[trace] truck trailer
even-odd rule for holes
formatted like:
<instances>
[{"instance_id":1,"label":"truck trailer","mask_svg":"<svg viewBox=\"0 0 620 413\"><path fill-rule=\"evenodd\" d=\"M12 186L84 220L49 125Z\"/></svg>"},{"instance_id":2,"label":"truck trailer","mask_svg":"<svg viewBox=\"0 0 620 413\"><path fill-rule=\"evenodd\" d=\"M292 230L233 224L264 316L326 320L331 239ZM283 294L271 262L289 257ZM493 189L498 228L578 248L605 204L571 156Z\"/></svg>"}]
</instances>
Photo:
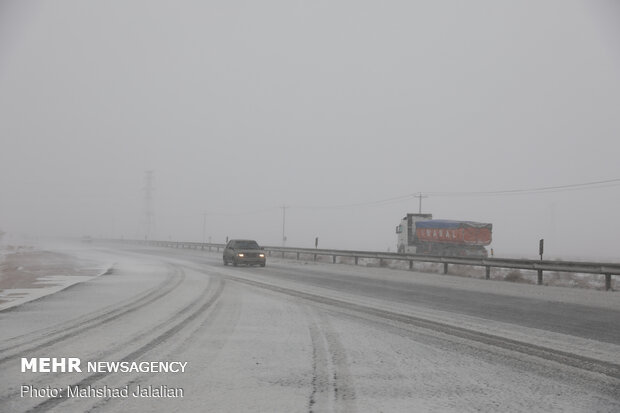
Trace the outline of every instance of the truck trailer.
<instances>
[{"instance_id":1,"label":"truck trailer","mask_svg":"<svg viewBox=\"0 0 620 413\"><path fill-rule=\"evenodd\" d=\"M414 214L410 213L405 216L396 228L397 238L397 251L401 253L449 256L488 257L488 253L485 247L491 243L492 235L492 224L469 221L446 220L432 219L432 214Z\"/></svg>"}]
</instances>

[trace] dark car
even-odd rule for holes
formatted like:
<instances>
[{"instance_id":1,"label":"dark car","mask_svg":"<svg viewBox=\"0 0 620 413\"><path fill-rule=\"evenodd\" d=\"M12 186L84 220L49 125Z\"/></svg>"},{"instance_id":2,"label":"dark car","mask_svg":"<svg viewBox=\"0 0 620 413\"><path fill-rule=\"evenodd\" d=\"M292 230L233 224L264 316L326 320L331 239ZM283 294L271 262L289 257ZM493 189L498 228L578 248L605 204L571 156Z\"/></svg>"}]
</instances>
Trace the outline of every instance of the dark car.
<instances>
[{"instance_id":1,"label":"dark car","mask_svg":"<svg viewBox=\"0 0 620 413\"><path fill-rule=\"evenodd\" d=\"M231 263L235 266L240 264L251 265L259 265L264 267L266 263L266 258L263 250L255 240L230 240L223 251L223 259L224 265Z\"/></svg>"}]
</instances>

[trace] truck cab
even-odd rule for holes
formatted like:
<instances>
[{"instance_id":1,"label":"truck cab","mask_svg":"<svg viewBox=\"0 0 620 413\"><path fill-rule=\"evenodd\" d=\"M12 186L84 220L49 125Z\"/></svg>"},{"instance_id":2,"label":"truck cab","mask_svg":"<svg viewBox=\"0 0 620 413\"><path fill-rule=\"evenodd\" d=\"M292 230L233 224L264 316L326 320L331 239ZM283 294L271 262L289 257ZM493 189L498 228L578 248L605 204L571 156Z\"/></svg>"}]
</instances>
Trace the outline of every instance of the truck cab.
<instances>
[{"instance_id":1,"label":"truck cab","mask_svg":"<svg viewBox=\"0 0 620 413\"><path fill-rule=\"evenodd\" d=\"M415 246L416 228L415 223L418 221L432 220L432 214L420 214L408 213L401 221L399 225L396 227L397 241L397 253L412 254L418 253L416 244Z\"/></svg>"}]
</instances>

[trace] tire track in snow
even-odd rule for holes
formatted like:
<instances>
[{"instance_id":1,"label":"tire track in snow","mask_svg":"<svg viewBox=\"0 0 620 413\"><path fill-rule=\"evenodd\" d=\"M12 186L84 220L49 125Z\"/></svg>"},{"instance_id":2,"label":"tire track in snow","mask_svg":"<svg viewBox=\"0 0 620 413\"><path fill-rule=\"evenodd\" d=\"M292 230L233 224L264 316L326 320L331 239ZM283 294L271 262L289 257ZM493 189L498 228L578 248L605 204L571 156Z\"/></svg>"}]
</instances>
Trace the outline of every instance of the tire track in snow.
<instances>
[{"instance_id":1,"label":"tire track in snow","mask_svg":"<svg viewBox=\"0 0 620 413\"><path fill-rule=\"evenodd\" d=\"M171 266L165 281L143 292L120 303L76 320L72 320L59 326L54 326L53 331L41 334L40 331L13 338L10 344L0 349L0 365L9 361L27 352L33 352L53 345L68 339L74 340L76 335L101 326L125 315L136 311L145 306L168 295L182 283L185 277L184 272L178 268Z\"/></svg>"},{"instance_id":2,"label":"tire track in snow","mask_svg":"<svg viewBox=\"0 0 620 413\"><path fill-rule=\"evenodd\" d=\"M170 322L171 326L145 343L137 349L117 360L121 362L125 361L129 362L134 361L174 336L200 315L213 305L219 298L222 294L225 284L222 280L217 279L217 285L215 291L211 294L207 294L201 295L198 299L193 301L184 308L175 314L175 317L181 319ZM50 398L26 411L28 412L46 411L60 404L69 400L66 396L62 390L60 398ZM72 387L77 386L81 388L93 384L111 374L110 373L96 373L76 383L69 385Z\"/></svg>"},{"instance_id":3,"label":"tire track in snow","mask_svg":"<svg viewBox=\"0 0 620 413\"><path fill-rule=\"evenodd\" d=\"M201 371L206 371L224 348L238 323L241 308L237 297L231 294L231 286L229 283L222 291L222 293L212 306L205 310L199 321L180 335L175 335L175 341L180 341L176 347L167 350L157 357L163 360L170 359L191 361L191 368L192 372ZM94 404L88 411L93 412L116 412L125 411L126 404L130 404L127 399L103 399ZM137 385L146 388L157 374L153 373L139 375L125 383L131 387ZM141 411L153 411L153 404L144 406ZM198 359L192 353L197 348L201 350ZM204 330L208 331L208 337L205 342ZM198 376L192 380L201 380Z\"/></svg>"},{"instance_id":4,"label":"tire track in snow","mask_svg":"<svg viewBox=\"0 0 620 413\"><path fill-rule=\"evenodd\" d=\"M309 400L309 413L326 411L341 412L355 412L355 392L348 366L346 356L346 352L336 332L332 327L328 318L325 314L321 313L317 315L309 314L309 331L312 343L313 353L312 368L313 372L311 383L312 388Z\"/></svg>"},{"instance_id":5,"label":"tire track in snow","mask_svg":"<svg viewBox=\"0 0 620 413\"><path fill-rule=\"evenodd\" d=\"M615 379L620 379L620 365L584 356L503 337L451 325L418 317L370 307L336 299L277 286L262 282L251 280L226 274L221 274L229 279L287 295L330 306L341 311L369 315L393 321L401 322L406 324L457 337L540 358L587 371L602 374Z\"/></svg>"},{"instance_id":6,"label":"tire track in snow","mask_svg":"<svg viewBox=\"0 0 620 413\"><path fill-rule=\"evenodd\" d=\"M217 302L224 289L225 283L221 278L216 277L208 283L203 292L195 299L182 308L174 312L164 324L160 325L160 330L150 330L106 350L100 357L105 359L116 353L118 355L113 358L118 361L133 361L155 349L160 345L169 340L180 332ZM23 405L23 411L33 412L38 411L45 411L55 408L70 400L61 389L60 397L47 399L35 405L27 406ZM91 385L112 375L107 373L94 373L76 382L62 385L63 389L76 386L83 387ZM18 399L23 401L19 395L19 391L15 391L0 398L0 411L4 411L3 406L10 406L13 401ZM175 274L182 276L179 283L185 278L184 272L180 267L176 267ZM47 376L43 380L49 381L51 377Z\"/></svg>"}]
</instances>

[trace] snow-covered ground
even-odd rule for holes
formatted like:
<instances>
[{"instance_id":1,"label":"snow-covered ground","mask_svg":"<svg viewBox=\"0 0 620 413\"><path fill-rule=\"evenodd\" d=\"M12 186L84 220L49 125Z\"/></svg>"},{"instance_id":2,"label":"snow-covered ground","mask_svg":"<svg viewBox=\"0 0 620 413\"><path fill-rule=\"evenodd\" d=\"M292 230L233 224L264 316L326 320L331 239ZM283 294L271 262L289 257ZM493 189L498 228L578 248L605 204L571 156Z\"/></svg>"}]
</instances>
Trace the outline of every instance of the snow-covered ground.
<instances>
[{"instance_id":1,"label":"snow-covered ground","mask_svg":"<svg viewBox=\"0 0 620 413\"><path fill-rule=\"evenodd\" d=\"M31 247L22 247L9 250L3 248L0 257L0 311L9 308L55 293L75 284L91 279L111 270L113 263L113 257L109 255L106 256L88 249L82 249L76 253L75 248L55 247L53 251Z\"/></svg>"},{"instance_id":2,"label":"snow-covered ground","mask_svg":"<svg viewBox=\"0 0 620 413\"><path fill-rule=\"evenodd\" d=\"M96 246L71 252L101 262L115 262L112 271L41 299L0 312L0 369L0 411L107 411L286 412L535 411L620 412L620 338L620 300L615 292L528 285L389 269L283 260L270 257L266 268L224 267L217 253L187 250L134 248L117 250ZM78 357L85 361L187 361L187 371L180 373L21 373L20 357ZM126 388L133 392L138 386L182 390L183 397L21 397L22 385L39 387Z\"/></svg>"}]
</instances>

